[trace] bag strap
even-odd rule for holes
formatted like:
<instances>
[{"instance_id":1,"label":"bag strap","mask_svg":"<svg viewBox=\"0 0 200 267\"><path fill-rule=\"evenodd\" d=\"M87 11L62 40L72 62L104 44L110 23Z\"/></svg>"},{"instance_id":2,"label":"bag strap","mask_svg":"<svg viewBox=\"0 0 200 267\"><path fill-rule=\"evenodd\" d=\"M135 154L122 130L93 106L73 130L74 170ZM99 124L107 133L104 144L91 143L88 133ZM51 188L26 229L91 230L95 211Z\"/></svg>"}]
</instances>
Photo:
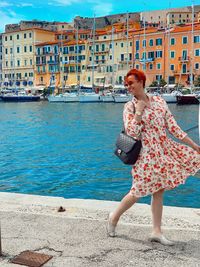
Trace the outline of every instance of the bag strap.
<instances>
[{"instance_id":1,"label":"bag strap","mask_svg":"<svg viewBox=\"0 0 200 267\"><path fill-rule=\"evenodd\" d=\"M133 114L135 114L135 106L132 100L131 102L133 106ZM125 130L124 121L123 124L122 132L125 133Z\"/></svg>"}]
</instances>

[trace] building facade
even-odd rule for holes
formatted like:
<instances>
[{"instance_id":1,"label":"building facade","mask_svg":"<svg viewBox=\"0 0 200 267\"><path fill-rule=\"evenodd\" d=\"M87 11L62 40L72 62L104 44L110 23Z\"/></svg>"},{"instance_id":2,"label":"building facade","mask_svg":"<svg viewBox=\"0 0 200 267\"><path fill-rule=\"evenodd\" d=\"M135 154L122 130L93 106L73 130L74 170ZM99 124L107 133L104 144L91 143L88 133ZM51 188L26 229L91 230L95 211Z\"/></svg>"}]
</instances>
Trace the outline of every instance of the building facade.
<instances>
[{"instance_id":1,"label":"building facade","mask_svg":"<svg viewBox=\"0 0 200 267\"><path fill-rule=\"evenodd\" d=\"M18 83L28 84L26 83L32 84L35 80L34 74L35 64L35 45L40 42L54 40L55 36L54 32L49 31L41 29L36 29L32 28L32 29L23 30L6 33L3 33L3 38L2 42L3 50L3 59L2 70L3 80L11 85L18 80Z\"/></svg>"}]
</instances>

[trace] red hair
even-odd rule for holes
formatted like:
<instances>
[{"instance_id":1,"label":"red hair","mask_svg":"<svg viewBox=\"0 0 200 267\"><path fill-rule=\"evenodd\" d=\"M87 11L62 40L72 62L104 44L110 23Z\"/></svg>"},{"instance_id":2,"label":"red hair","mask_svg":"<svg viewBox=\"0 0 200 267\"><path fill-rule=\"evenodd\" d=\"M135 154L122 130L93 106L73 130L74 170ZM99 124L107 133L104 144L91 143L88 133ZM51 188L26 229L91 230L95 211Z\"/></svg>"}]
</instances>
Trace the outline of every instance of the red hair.
<instances>
[{"instance_id":1,"label":"red hair","mask_svg":"<svg viewBox=\"0 0 200 267\"><path fill-rule=\"evenodd\" d=\"M142 81L143 83L143 87L145 87L146 77L143 71L142 71L135 69L131 69L126 75L124 80L124 84L127 85L127 80L129 76L133 75L137 81Z\"/></svg>"}]
</instances>

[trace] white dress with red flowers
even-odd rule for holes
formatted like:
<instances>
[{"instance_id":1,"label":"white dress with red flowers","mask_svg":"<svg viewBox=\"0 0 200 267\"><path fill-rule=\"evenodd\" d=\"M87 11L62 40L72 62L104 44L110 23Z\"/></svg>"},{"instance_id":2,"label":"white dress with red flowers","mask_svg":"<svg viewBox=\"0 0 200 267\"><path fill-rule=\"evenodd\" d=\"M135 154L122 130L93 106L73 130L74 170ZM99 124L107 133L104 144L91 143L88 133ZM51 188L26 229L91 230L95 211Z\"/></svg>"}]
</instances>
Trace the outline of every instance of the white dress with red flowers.
<instances>
[{"instance_id":1,"label":"white dress with red flowers","mask_svg":"<svg viewBox=\"0 0 200 267\"><path fill-rule=\"evenodd\" d=\"M133 107L133 103L137 104L137 99L133 97L133 100L126 103L124 108L123 117L125 128L128 135L138 138L140 135L142 142L142 148L138 159L132 169L133 181L132 187L130 193L138 197L140 197L152 194L161 189L172 189L176 187L180 184L184 184L187 177L196 173L200 168L200 154L188 146L178 143L174 141L166 135L166 129L174 136L180 140L184 138L187 134L179 128L164 99L159 96L152 96L150 99L150 108L146 107L142 116L142 120L139 124L134 118Z\"/></svg>"}]
</instances>

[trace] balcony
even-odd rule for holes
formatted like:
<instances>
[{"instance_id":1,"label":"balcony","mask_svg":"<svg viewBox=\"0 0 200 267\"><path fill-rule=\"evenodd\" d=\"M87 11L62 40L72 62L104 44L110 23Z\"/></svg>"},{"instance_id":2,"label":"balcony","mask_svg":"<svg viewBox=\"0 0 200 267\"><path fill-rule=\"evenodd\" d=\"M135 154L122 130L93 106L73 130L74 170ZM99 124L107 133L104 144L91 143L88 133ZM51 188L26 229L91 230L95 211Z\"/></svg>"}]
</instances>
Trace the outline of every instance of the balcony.
<instances>
[{"instance_id":1,"label":"balcony","mask_svg":"<svg viewBox=\"0 0 200 267\"><path fill-rule=\"evenodd\" d=\"M127 59L125 59L118 62L121 64L127 64ZM128 60L128 64L132 64L132 60Z\"/></svg>"},{"instance_id":2,"label":"balcony","mask_svg":"<svg viewBox=\"0 0 200 267\"><path fill-rule=\"evenodd\" d=\"M139 61L143 63L147 63L152 62L156 59L153 58L148 58L144 59L146 58L141 58Z\"/></svg>"},{"instance_id":3,"label":"balcony","mask_svg":"<svg viewBox=\"0 0 200 267\"><path fill-rule=\"evenodd\" d=\"M185 56L183 57L179 57L178 59L181 63L184 62L189 62L190 58L188 55L187 57Z\"/></svg>"},{"instance_id":4,"label":"balcony","mask_svg":"<svg viewBox=\"0 0 200 267\"><path fill-rule=\"evenodd\" d=\"M59 61L54 61L50 60L46 62L49 63L47 64L54 65L59 64Z\"/></svg>"},{"instance_id":5,"label":"balcony","mask_svg":"<svg viewBox=\"0 0 200 267\"><path fill-rule=\"evenodd\" d=\"M104 54L105 53L109 53L109 50L107 48L106 50L98 51L94 51L94 54L97 55Z\"/></svg>"}]
</instances>

